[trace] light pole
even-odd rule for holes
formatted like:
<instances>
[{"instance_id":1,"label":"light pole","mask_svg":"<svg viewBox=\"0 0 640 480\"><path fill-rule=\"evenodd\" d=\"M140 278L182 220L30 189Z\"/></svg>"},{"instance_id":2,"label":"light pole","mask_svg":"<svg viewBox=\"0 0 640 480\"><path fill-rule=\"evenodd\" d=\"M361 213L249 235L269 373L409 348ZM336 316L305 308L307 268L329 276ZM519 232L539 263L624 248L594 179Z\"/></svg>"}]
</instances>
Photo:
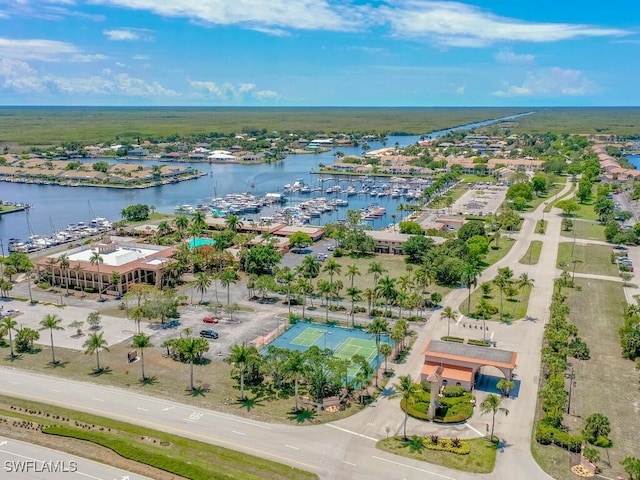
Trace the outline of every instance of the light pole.
<instances>
[{"instance_id":1,"label":"light pole","mask_svg":"<svg viewBox=\"0 0 640 480\"><path fill-rule=\"evenodd\" d=\"M572 279L572 283L575 282L575 278L576 264L578 263L582 263L581 260L575 259L572 260L573 266Z\"/></svg>"},{"instance_id":2,"label":"light pole","mask_svg":"<svg viewBox=\"0 0 640 480\"><path fill-rule=\"evenodd\" d=\"M324 349L326 350L326 336L333 334L329 331L324 331L323 336Z\"/></svg>"},{"instance_id":3,"label":"light pole","mask_svg":"<svg viewBox=\"0 0 640 480\"><path fill-rule=\"evenodd\" d=\"M572 391L573 381L575 377L574 371L574 367L572 363L568 365L571 366L571 373L569 374L565 374L565 377L569 379L570 381L568 399L567 414L570 414L570 410L571 402Z\"/></svg>"}]
</instances>

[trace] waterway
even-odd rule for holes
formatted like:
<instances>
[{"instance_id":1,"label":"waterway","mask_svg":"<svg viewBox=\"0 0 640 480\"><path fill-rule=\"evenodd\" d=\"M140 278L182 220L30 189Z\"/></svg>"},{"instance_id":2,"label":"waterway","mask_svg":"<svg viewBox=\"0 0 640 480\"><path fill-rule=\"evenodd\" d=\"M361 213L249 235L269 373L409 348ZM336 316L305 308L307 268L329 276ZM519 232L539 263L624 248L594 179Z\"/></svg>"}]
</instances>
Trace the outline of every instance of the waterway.
<instances>
[{"instance_id":1,"label":"waterway","mask_svg":"<svg viewBox=\"0 0 640 480\"><path fill-rule=\"evenodd\" d=\"M640 169L640 155L626 155L625 157L629 163L633 165L634 169Z\"/></svg>"},{"instance_id":2,"label":"waterway","mask_svg":"<svg viewBox=\"0 0 640 480\"><path fill-rule=\"evenodd\" d=\"M32 209L0 216L0 239L6 255L9 238L26 239L30 234L49 235L55 230L64 230L68 224L80 222L88 223L92 218L102 217L114 222L120 219L122 209L133 204L153 205L160 212L173 213L176 205L189 204L193 205L207 204L215 197L221 197L229 193L250 192L258 196L270 192L283 192L283 186L300 178L312 187L320 185L319 176L309 173L321 165L335 162L334 153L339 150L347 156L362 155L361 147L337 147L323 153L288 156L282 161L269 164L247 165L229 164L179 163L208 173L195 180L143 189L119 189L88 187L76 187L0 182L0 199L9 202L24 202L33 205ZM408 202L403 199L357 195L348 198L349 206L313 220L313 224L322 224L345 217L347 209L363 209L371 203L376 203L387 209L384 216L370 223L375 230L392 223L392 214L396 213L399 220L404 212L397 212L397 205ZM435 138L460 129L469 129L519 117L528 113L468 124L430 133L424 137ZM419 136L388 136L386 145L391 146L398 144L401 148L413 144L419 140ZM290 204L309 199L311 195L288 195ZM384 147L381 142L368 142L372 150ZM342 177L340 185L346 188L348 179ZM324 190L337 182L323 182ZM142 163L149 165L149 161L143 162L127 161L127 163Z\"/></svg>"}]
</instances>

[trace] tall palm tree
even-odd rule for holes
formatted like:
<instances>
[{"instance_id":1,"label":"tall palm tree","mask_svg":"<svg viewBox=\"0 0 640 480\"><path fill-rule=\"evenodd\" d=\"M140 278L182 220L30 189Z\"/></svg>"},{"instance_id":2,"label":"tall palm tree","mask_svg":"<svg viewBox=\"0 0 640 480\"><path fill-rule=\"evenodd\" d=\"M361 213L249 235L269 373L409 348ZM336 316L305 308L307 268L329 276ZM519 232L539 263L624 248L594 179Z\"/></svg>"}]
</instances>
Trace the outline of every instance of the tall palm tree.
<instances>
[{"instance_id":1,"label":"tall palm tree","mask_svg":"<svg viewBox=\"0 0 640 480\"><path fill-rule=\"evenodd\" d=\"M356 301L360 301L362 297L361 296L362 292L359 288L351 286L347 289L347 293L351 298L351 324L352 328L355 327L355 321L354 317L355 313L354 310Z\"/></svg>"},{"instance_id":2,"label":"tall palm tree","mask_svg":"<svg viewBox=\"0 0 640 480\"><path fill-rule=\"evenodd\" d=\"M70 261L68 255L64 252L58 259L59 265L61 270L65 275L65 279L67 297L69 294L69 282L70 284L69 273Z\"/></svg>"},{"instance_id":3,"label":"tall palm tree","mask_svg":"<svg viewBox=\"0 0 640 480\"><path fill-rule=\"evenodd\" d=\"M157 229L157 234L159 237L163 237L170 234L172 231L172 229L170 225L167 221L163 221L158 224Z\"/></svg>"},{"instance_id":4,"label":"tall palm tree","mask_svg":"<svg viewBox=\"0 0 640 480\"><path fill-rule=\"evenodd\" d=\"M139 333L141 333L141 326L140 324L143 317L144 319L145 313L145 309L141 306L136 306L132 309L131 313L131 317L134 321L136 324L138 334Z\"/></svg>"},{"instance_id":5,"label":"tall palm tree","mask_svg":"<svg viewBox=\"0 0 640 480\"><path fill-rule=\"evenodd\" d=\"M196 359L197 359L205 352L209 350L209 342L202 338L186 337L180 347L180 353L189 361L190 367L190 389L191 391L195 390L194 386L193 371L193 365Z\"/></svg>"},{"instance_id":6,"label":"tall palm tree","mask_svg":"<svg viewBox=\"0 0 640 480\"><path fill-rule=\"evenodd\" d=\"M144 349L147 348L152 347L151 341L149 336L143 333L139 333L134 335L132 345L134 347L140 349L141 370L142 375L141 379L143 382L147 380L147 377L145 376L144 363Z\"/></svg>"},{"instance_id":7,"label":"tall palm tree","mask_svg":"<svg viewBox=\"0 0 640 480\"><path fill-rule=\"evenodd\" d=\"M284 268L278 269L276 273L276 277L286 285L287 289L287 294L286 298L288 307L288 313L291 314L291 294L292 284L295 279L295 274L290 267L286 266Z\"/></svg>"},{"instance_id":8,"label":"tall palm tree","mask_svg":"<svg viewBox=\"0 0 640 480\"><path fill-rule=\"evenodd\" d=\"M303 261L300 265L300 270L303 276L308 279L315 278L319 275L321 269L321 265L319 261L311 255L307 255Z\"/></svg>"},{"instance_id":9,"label":"tall palm tree","mask_svg":"<svg viewBox=\"0 0 640 480\"><path fill-rule=\"evenodd\" d=\"M102 300L101 292L102 290L102 279L100 271L100 265L105 261L98 251L94 251L91 256L89 260L91 264L97 266L98 276L98 280L99 284L98 288L99 294L99 299Z\"/></svg>"},{"instance_id":10,"label":"tall palm tree","mask_svg":"<svg viewBox=\"0 0 640 480\"><path fill-rule=\"evenodd\" d=\"M467 314L471 314L471 288L477 286L477 278L480 274L481 270L476 262L469 262L465 264L463 269L461 273L461 282L465 285L468 290Z\"/></svg>"},{"instance_id":11,"label":"tall palm tree","mask_svg":"<svg viewBox=\"0 0 640 480\"><path fill-rule=\"evenodd\" d=\"M360 276L361 274L356 264L351 264L347 266L347 269L346 276L350 278L351 285L350 285L353 289L354 285L354 280L355 276Z\"/></svg>"},{"instance_id":12,"label":"tall palm tree","mask_svg":"<svg viewBox=\"0 0 640 480\"><path fill-rule=\"evenodd\" d=\"M501 398L494 394L490 394L480 403L481 414L492 413L492 418L491 435L490 440L493 440L494 433L495 419L496 413L501 412L505 414L506 417L509 413L509 410L503 407L500 407L501 402Z\"/></svg>"},{"instance_id":13,"label":"tall palm tree","mask_svg":"<svg viewBox=\"0 0 640 480\"><path fill-rule=\"evenodd\" d=\"M317 284L317 290L325 299L326 318L325 319L328 324L329 301L333 292L333 288L331 283L325 279L320 279Z\"/></svg>"},{"instance_id":14,"label":"tall palm tree","mask_svg":"<svg viewBox=\"0 0 640 480\"><path fill-rule=\"evenodd\" d=\"M453 310L450 306L446 306L441 313L441 317L447 319L447 336L450 336L450 321L455 319L457 316L457 312Z\"/></svg>"},{"instance_id":15,"label":"tall palm tree","mask_svg":"<svg viewBox=\"0 0 640 480\"><path fill-rule=\"evenodd\" d=\"M189 221L187 217L185 215L181 215L174 219L174 224L176 227L178 231L180 238L183 238L185 232L189 225Z\"/></svg>"},{"instance_id":16,"label":"tall palm tree","mask_svg":"<svg viewBox=\"0 0 640 480\"><path fill-rule=\"evenodd\" d=\"M524 272L517 278L516 283L516 285L520 291L522 294L522 292L525 288L529 288L529 289L533 288L534 284L534 279L530 278L528 274L529 273Z\"/></svg>"},{"instance_id":17,"label":"tall palm tree","mask_svg":"<svg viewBox=\"0 0 640 480\"><path fill-rule=\"evenodd\" d=\"M378 280L383 273L388 272L386 271L388 270L383 267L381 262L372 262L369 266L367 273L373 274L374 280L374 289L378 284Z\"/></svg>"},{"instance_id":18,"label":"tall palm tree","mask_svg":"<svg viewBox=\"0 0 640 480\"><path fill-rule=\"evenodd\" d=\"M256 358L259 353L254 345L248 346L243 342L242 344L236 344L231 347L231 352L228 358L228 362L238 369L240 374L240 401L245 401L244 388L244 381L245 375L249 366Z\"/></svg>"},{"instance_id":19,"label":"tall palm tree","mask_svg":"<svg viewBox=\"0 0 640 480\"><path fill-rule=\"evenodd\" d=\"M420 385L413 381L410 375L407 375L399 377L399 383L393 384L397 391L397 395L401 395L401 399L405 406L405 410L403 434L403 440L407 440L406 428L408 416L408 406L415 402L415 396L420 390Z\"/></svg>"},{"instance_id":20,"label":"tall palm tree","mask_svg":"<svg viewBox=\"0 0 640 480\"><path fill-rule=\"evenodd\" d=\"M288 358L285 364L285 369L287 373L293 377L294 383L294 400L295 402L294 413L299 411L298 401L299 397L298 393L299 387L299 381L306 369L306 358L303 352L296 350L292 350L289 354Z\"/></svg>"},{"instance_id":21,"label":"tall palm tree","mask_svg":"<svg viewBox=\"0 0 640 480\"><path fill-rule=\"evenodd\" d=\"M328 273L330 278L330 283L332 287L333 285L333 278L335 274L340 274L342 269L341 265L335 260L334 259L330 259L325 266L324 265L323 271Z\"/></svg>"},{"instance_id":22,"label":"tall palm tree","mask_svg":"<svg viewBox=\"0 0 640 480\"><path fill-rule=\"evenodd\" d=\"M395 286L395 280L386 275L385 277L380 279L378 284L376 288L376 292L380 294L385 300L385 312L389 310L389 303L396 297L397 293Z\"/></svg>"},{"instance_id":23,"label":"tall palm tree","mask_svg":"<svg viewBox=\"0 0 640 480\"><path fill-rule=\"evenodd\" d=\"M79 278L80 273L83 272L84 282L83 283L83 290L86 289L86 273L84 273L82 267L79 262L72 267L72 269L75 275L76 284L79 288L80 287L80 283Z\"/></svg>"},{"instance_id":24,"label":"tall palm tree","mask_svg":"<svg viewBox=\"0 0 640 480\"><path fill-rule=\"evenodd\" d=\"M204 231L207 227L205 214L202 212L198 210L192 215L191 225L197 230L200 232Z\"/></svg>"},{"instance_id":25,"label":"tall palm tree","mask_svg":"<svg viewBox=\"0 0 640 480\"><path fill-rule=\"evenodd\" d=\"M377 317L367 326L366 331L371 334L375 335L376 349L377 354L376 359L376 362L380 353L380 348L381 336L389 332L389 325L387 320ZM378 387L378 380L376 374L376 387ZM379 365L376 366L379 367Z\"/></svg>"},{"instance_id":26,"label":"tall palm tree","mask_svg":"<svg viewBox=\"0 0 640 480\"><path fill-rule=\"evenodd\" d=\"M200 303L202 303L204 295L208 289L212 284L212 280L211 276L206 272L198 272L194 280L193 279L193 284L198 292L201 293L201 298Z\"/></svg>"},{"instance_id":27,"label":"tall palm tree","mask_svg":"<svg viewBox=\"0 0 640 480\"><path fill-rule=\"evenodd\" d=\"M235 232L237 232L237 230L243 226L243 223L237 215L231 214L225 217L225 227Z\"/></svg>"},{"instance_id":28,"label":"tall palm tree","mask_svg":"<svg viewBox=\"0 0 640 480\"><path fill-rule=\"evenodd\" d=\"M221 273L220 278L220 283L222 287L227 289L227 305L231 304L230 303L230 288L231 284L236 284L238 280L238 275L235 269L228 267Z\"/></svg>"},{"instance_id":29,"label":"tall palm tree","mask_svg":"<svg viewBox=\"0 0 640 480\"><path fill-rule=\"evenodd\" d=\"M364 297L367 301L368 309L367 314L371 316L372 305L376 297L376 293L374 289L370 288L366 288L363 292Z\"/></svg>"},{"instance_id":30,"label":"tall palm tree","mask_svg":"<svg viewBox=\"0 0 640 480\"><path fill-rule=\"evenodd\" d=\"M10 353L10 357L12 360L15 356L13 347L12 332L15 328L17 326L17 322L10 317L6 317L2 319L0 324L0 328L6 332L9 336Z\"/></svg>"},{"instance_id":31,"label":"tall palm tree","mask_svg":"<svg viewBox=\"0 0 640 480\"><path fill-rule=\"evenodd\" d=\"M53 339L53 330L65 330L60 324L62 320L58 315L54 314L47 314L40 323L41 327L40 330L50 329L50 336L52 352L52 365L56 365L60 362L56 362L55 355Z\"/></svg>"},{"instance_id":32,"label":"tall palm tree","mask_svg":"<svg viewBox=\"0 0 640 480\"><path fill-rule=\"evenodd\" d=\"M109 350L107 341L103 337L103 332L98 333L92 333L84 343L83 346L85 349L85 354L89 355L95 353L97 361L97 366L96 373L101 371L99 359L99 351L103 349L108 352Z\"/></svg>"},{"instance_id":33,"label":"tall palm tree","mask_svg":"<svg viewBox=\"0 0 640 480\"><path fill-rule=\"evenodd\" d=\"M392 354L393 348L387 343L382 343L380 347L380 353L383 355L385 363L384 369L384 373L386 374L388 370L387 365L388 356Z\"/></svg>"},{"instance_id":34,"label":"tall palm tree","mask_svg":"<svg viewBox=\"0 0 640 480\"><path fill-rule=\"evenodd\" d=\"M498 268L498 275L493 279L493 283L497 286L500 292L500 319L502 322L504 317L503 304L503 297L504 293L512 284L513 271L508 267Z\"/></svg>"}]
</instances>

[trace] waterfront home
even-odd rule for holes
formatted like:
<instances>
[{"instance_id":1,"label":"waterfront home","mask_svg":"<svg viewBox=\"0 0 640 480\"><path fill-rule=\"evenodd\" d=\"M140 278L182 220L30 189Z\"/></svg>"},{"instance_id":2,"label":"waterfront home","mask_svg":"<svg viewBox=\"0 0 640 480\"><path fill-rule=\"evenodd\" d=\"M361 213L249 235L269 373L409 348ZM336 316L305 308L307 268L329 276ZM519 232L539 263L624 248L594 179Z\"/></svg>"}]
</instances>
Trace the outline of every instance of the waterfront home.
<instances>
[{"instance_id":1,"label":"waterfront home","mask_svg":"<svg viewBox=\"0 0 640 480\"><path fill-rule=\"evenodd\" d=\"M405 234L393 231L387 231L365 230L364 233L375 241L375 252L385 254L403 254L403 246L413 235ZM439 237L427 237L433 239L435 244L440 244L445 242L447 238Z\"/></svg>"}]
</instances>

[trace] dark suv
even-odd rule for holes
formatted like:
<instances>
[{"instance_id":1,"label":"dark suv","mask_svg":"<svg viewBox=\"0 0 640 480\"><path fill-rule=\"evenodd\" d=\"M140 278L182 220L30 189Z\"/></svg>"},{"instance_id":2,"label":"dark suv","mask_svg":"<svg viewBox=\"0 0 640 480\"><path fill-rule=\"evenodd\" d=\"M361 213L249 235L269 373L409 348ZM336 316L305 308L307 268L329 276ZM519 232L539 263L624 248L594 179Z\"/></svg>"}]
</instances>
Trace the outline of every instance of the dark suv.
<instances>
[{"instance_id":1,"label":"dark suv","mask_svg":"<svg viewBox=\"0 0 640 480\"><path fill-rule=\"evenodd\" d=\"M200 332L200 336L204 338L215 339L219 338L219 334L215 331L210 329L208 330L201 330Z\"/></svg>"}]
</instances>

